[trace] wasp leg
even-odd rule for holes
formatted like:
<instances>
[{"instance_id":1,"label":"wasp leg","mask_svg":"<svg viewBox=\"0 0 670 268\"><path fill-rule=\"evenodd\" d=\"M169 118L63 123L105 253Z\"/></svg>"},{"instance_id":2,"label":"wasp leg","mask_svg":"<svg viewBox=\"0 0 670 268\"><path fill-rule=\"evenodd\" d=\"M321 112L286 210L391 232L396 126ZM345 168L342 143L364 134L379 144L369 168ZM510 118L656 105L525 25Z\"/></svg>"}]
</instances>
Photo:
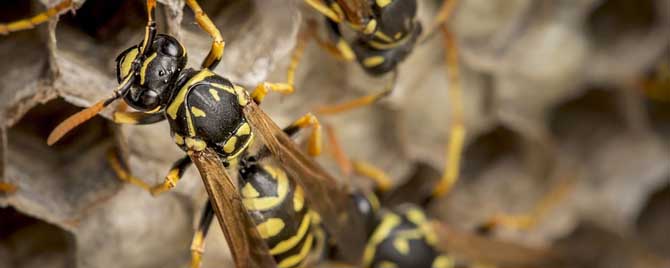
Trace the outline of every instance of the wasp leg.
<instances>
[{"instance_id":1,"label":"wasp leg","mask_svg":"<svg viewBox=\"0 0 670 268\"><path fill-rule=\"evenodd\" d=\"M5 192L3 193L10 194L16 192L17 188L18 187L14 185L9 183L4 182L0 182L0 192Z\"/></svg>"},{"instance_id":2,"label":"wasp leg","mask_svg":"<svg viewBox=\"0 0 670 268\"><path fill-rule=\"evenodd\" d=\"M449 101L451 108L451 124L446 153L446 160L444 173L440 181L433 191L433 197L443 197L452 189L459 177L461 158L466 131L463 121L462 92L460 82L458 55L457 47L453 36L446 26L443 27L445 49L446 53L447 71L449 83Z\"/></svg>"},{"instance_id":3,"label":"wasp leg","mask_svg":"<svg viewBox=\"0 0 670 268\"><path fill-rule=\"evenodd\" d=\"M171 189L175 187L177 183L183 175L185 171L190 165L192 162L188 156L183 157L174 163L163 183L151 186L142 180L132 175L128 169L123 166L117 154L113 150L109 150L107 157L110 165L120 179L127 182L135 185L147 191L155 196Z\"/></svg>"},{"instance_id":4,"label":"wasp leg","mask_svg":"<svg viewBox=\"0 0 670 268\"><path fill-rule=\"evenodd\" d=\"M353 170L353 166L352 161L348 157L341 146L336 136L334 128L330 125L326 125L325 127L327 135L329 147L330 149L331 155L335 160L338 166L342 173L345 177L349 178Z\"/></svg>"},{"instance_id":5,"label":"wasp leg","mask_svg":"<svg viewBox=\"0 0 670 268\"><path fill-rule=\"evenodd\" d=\"M553 208L564 199L566 195L574 189L575 178L570 177L564 177L556 185L552 186L551 190L543 196L533 208L529 211L524 213L512 215L513 214L498 213L482 224L477 227L477 232L481 234L489 235L497 228L501 227L516 230L523 230L527 231L533 229L549 212Z\"/></svg>"},{"instance_id":6,"label":"wasp leg","mask_svg":"<svg viewBox=\"0 0 670 268\"><path fill-rule=\"evenodd\" d=\"M193 237L191 245L191 268L197 268L201 267L202 257L205 247L205 240L210 226L213 220L214 212L210 199L209 201L208 199L203 210L199 224L197 229Z\"/></svg>"},{"instance_id":7,"label":"wasp leg","mask_svg":"<svg viewBox=\"0 0 670 268\"><path fill-rule=\"evenodd\" d=\"M287 83L275 83L263 82L257 86L254 90L251 95L252 99L259 105L265 97L269 91L273 91L278 92L285 95L293 93L294 89L292 85Z\"/></svg>"},{"instance_id":8,"label":"wasp leg","mask_svg":"<svg viewBox=\"0 0 670 268\"><path fill-rule=\"evenodd\" d=\"M129 124L140 125L151 124L159 122L165 120L165 116L161 113L157 113L153 114L140 112L122 112L116 111L113 117L113 121L118 124Z\"/></svg>"},{"instance_id":9,"label":"wasp leg","mask_svg":"<svg viewBox=\"0 0 670 268\"><path fill-rule=\"evenodd\" d=\"M284 129L284 131L288 136L292 136L300 130L307 128L311 128L311 132L308 139L308 146L307 150L310 156L317 156L321 154L323 141L322 140L322 129L321 125L316 116L311 113L307 113L295 121Z\"/></svg>"},{"instance_id":10,"label":"wasp leg","mask_svg":"<svg viewBox=\"0 0 670 268\"><path fill-rule=\"evenodd\" d=\"M318 41L316 42L327 51L331 52L338 59L346 61L352 61L356 60L356 55L353 50L349 44L344 38L340 30L338 23L330 19L326 19L326 25L329 32L330 38L334 43L332 44L321 39L320 38L314 38ZM316 34L316 30L313 30L315 37L317 36ZM310 26L314 29L317 28L314 26Z\"/></svg>"},{"instance_id":11,"label":"wasp leg","mask_svg":"<svg viewBox=\"0 0 670 268\"><path fill-rule=\"evenodd\" d=\"M439 29L450 19L455 9L458 4L459 0L444 0L438 12L438 13L430 27L426 32L419 42L420 44L427 40L429 40L437 31Z\"/></svg>"},{"instance_id":12,"label":"wasp leg","mask_svg":"<svg viewBox=\"0 0 670 268\"><path fill-rule=\"evenodd\" d=\"M316 113L322 115L332 115L348 111L372 104L387 96L391 94L395 85L397 78L397 70L394 70L392 79L385 87L382 91L378 93L365 96L346 102L338 104L322 106L316 108Z\"/></svg>"},{"instance_id":13,"label":"wasp leg","mask_svg":"<svg viewBox=\"0 0 670 268\"><path fill-rule=\"evenodd\" d=\"M287 70L287 83L294 87L295 85L295 73L304 53L304 51L308 43L310 34L311 34L309 29L305 30L302 30L298 35L295 47L292 53L290 63Z\"/></svg>"},{"instance_id":14,"label":"wasp leg","mask_svg":"<svg viewBox=\"0 0 670 268\"><path fill-rule=\"evenodd\" d=\"M311 6L314 9L318 12L327 17L331 20L335 21L336 23L340 23L343 21L344 15L342 11L337 9L335 9L328 7L325 3L320 0L304 0L304 2Z\"/></svg>"},{"instance_id":15,"label":"wasp leg","mask_svg":"<svg viewBox=\"0 0 670 268\"><path fill-rule=\"evenodd\" d=\"M375 166L370 163L363 161L356 160L352 162L354 172L371 180L374 184L374 191L377 193L383 193L391 190L393 185L392 181L388 175L381 169Z\"/></svg>"},{"instance_id":16,"label":"wasp leg","mask_svg":"<svg viewBox=\"0 0 670 268\"><path fill-rule=\"evenodd\" d=\"M193 12L194 12L196 21L201 28L209 34L212 38L213 42L210 50L206 58L202 63L202 68L213 69L217 66L221 59L224 52L225 43L221 34L219 30L207 15L202 9L196 0L186 0L186 3Z\"/></svg>"},{"instance_id":17,"label":"wasp leg","mask_svg":"<svg viewBox=\"0 0 670 268\"><path fill-rule=\"evenodd\" d=\"M38 25L43 23L47 21L51 18L59 15L69 9L73 9L74 5L73 0L65 0L49 9L30 18L19 20L14 22L6 23L0 23L0 35L5 35L9 33L24 30L31 29Z\"/></svg>"}]
</instances>

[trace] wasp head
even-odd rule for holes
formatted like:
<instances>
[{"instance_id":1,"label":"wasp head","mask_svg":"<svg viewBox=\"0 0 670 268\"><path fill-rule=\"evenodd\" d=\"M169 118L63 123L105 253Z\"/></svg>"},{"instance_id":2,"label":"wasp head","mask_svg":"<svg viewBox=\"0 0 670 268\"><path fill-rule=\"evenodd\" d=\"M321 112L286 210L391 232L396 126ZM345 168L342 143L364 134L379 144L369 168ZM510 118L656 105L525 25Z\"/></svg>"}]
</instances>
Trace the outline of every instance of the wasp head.
<instances>
[{"instance_id":1,"label":"wasp head","mask_svg":"<svg viewBox=\"0 0 670 268\"><path fill-rule=\"evenodd\" d=\"M141 111L158 111L162 109L166 106L171 94L171 89L177 80L180 73L185 67L187 60L186 50L174 37L159 34L155 38L145 53L140 53L140 46L134 46L127 49L120 54L117 58L117 79L120 83L130 75L135 76L124 99L130 106Z\"/></svg>"}]
</instances>

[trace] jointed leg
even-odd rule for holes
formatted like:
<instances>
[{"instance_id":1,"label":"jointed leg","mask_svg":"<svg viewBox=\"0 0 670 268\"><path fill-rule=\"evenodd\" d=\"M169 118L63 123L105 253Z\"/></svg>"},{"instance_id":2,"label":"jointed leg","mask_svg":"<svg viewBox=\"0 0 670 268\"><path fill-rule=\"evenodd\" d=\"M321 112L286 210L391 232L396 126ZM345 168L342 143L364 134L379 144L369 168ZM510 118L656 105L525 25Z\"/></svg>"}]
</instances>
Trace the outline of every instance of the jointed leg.
<instances>
[{"instance_id":1,"label":"jointed leg","mask_svg":"<svg viewBox=\"0 0 670 268\"><path fill-rule=\"evenodd\" d=\"M316 113L322 115L331 115L341 113L372 104L387 96L392 93L394 87L397 79L397 70L393 70L392 78L382 91L378 93L365 96L343 103L333 105L321 106L316 109Z\"/></svg>"},{"instance_id":2,"label":"jointed leg","mask_svg":"<svg viewBox=\"0 0 670 268\"><path fill-rule=\"evenodd\" d=\"M444 26L444 25L451 17L455 8L458 4L459 0L444 0L436 17L428 30L420 40L419 43L423 43L424 41L429 40L438 29Z\"/></svg>"},{"instance_id":3,"label":"jointed leg","mask_svg":"<svg viewBox=\"0 0 670 268\"><path fill-rule=\"evenodd\" d=\"M150 193L155 196L162 193L170 190L175 187L177 183L181 178L186 170L192 163L190 157L185 156L174 163L171 168L163 183L154 186L150 188Z\"/></svg>"},{"instance_id":4,"label":"jointed leg","mask_svg":"<svg viewBox=\"0 0 670 268\"><path fill-rule=\"evenodd\" d=\"M514 215L502 213L498 213L477 228L478 232L485 234L489 234L496 228L501 227L518 230L529 230L535 227L548 213L555 206L573 189L575 181L573 177L568 176L561 179L556 185L552 186L551 191L545 194L541 200L537 203L533 209L525 213Z\"/></svg>"},{"instance_id":5,"label":"jointed leg","mask_svg":"<svg viewBox=\"0 0 670 268\"><path fill-rule=\"evenodd\" d=\"M381 169L367 162L363 161L353 161L353 169L356 174L363 176L371 180L374 184L374 191L377 193L383 193L391 190L393 185L392 181L388 175Z\"/></svg>"},{"instance_id":6,"label":"jointed leg","mask_svg":"<svg viewBox=\"0 0 670 268\"><path fill-rule=\"evenodd\" d=\"M213 69L217 66L221 59L223 54L224 50L225 43L220 32L211 20L202 9L199 5L196 0L186 0L186 3L193 12L194 12L196 21L201 28L205 31L211 36L213 40L211 48L207 56L202 64L202 68Z\"/></svg>"},{"instance_id":7,"label":"jointed leg","mask_svg":"<svg viewBox=\"0 0 670 268\"><path fill-rule=\"evenodd\" d=\"M278 92L285 95L293 93L294 89L293 86L287 83L275 83L263 82L257 86L254 90L251 95L252 99L259 105L265 97L269 91L273 91Z\"/></svg>"},{"instance_id":8,"label":"jointed leg","mask_svg":"<svg viewBox=\"0 0 670 268\"><path fill-rule=\"evenodd\" d=\"M333 9L329 7L323 2L320 0L304 0L305 2L317 11L323 15L334 21L338 23L342 22L344 18L344 14L341 11Z\"/></svg>"},{"instance_id":9,"label":"jointed leg","mask_svg":"<svg viewBox=\"0 0 670 268\"><path fill-rule=\"evenodd\" d=\"M38 25L47 21L51 18L59 15L69 9L73 9L74 5L73 0L64 0L55 6L49 9L30 18L19 20L14 22L4 23L0 23L0 35L5 35L9 33L24 30L31 29Z\"/></svg>"},{"instance_id":10,"label":"jointed leg","mask_svg":"<svg viewBox=\"0 0 670 268\"><path fill-rule=\"evenodd\" d=\"M205 240L210 226L213 220L214 212L210 200L208 200L203 210L200 221L197 228L196 232L193 237L191 247L191 268L200 268L202 260L202 256L204 252L205 246Z\"/></svg>"},{"instance_id":11,"label":"jointed leg","mask_svg":"<svg viewBox=\"0 0 670 268\"><path fill-rule=\"evenodd\" d=\"M317 156L321 154L322 148L322 134L321 125L316 117L312 113L307 113L295 121L290 125L284 128L284 132L289 136L293 136L299 131L306 128L312 128L311 132L308 139L308 153L312 156Z\"/></svg>"},{"instance_id":12,"label":"jointed leg","mask_svg":"<svg viewBox=\"0 0 670 268\"><path fill-rule=\"evenodd\" d=\"M466 131L463 122L463 118L462 95L460 82L458 56L458 51L452 34L445 25L443 28L445 40L446 61L448 67L449 93L449 101L451 108L451 122L449 139L448 139L445 170L440 181L433 192L433 197L441 197L446 195L452 188L459 176L460 166L460 162Z\"/></svg>"},{"instance_id":13,"label":"jointed leg","mask_svg":"<svg viewBox=\"0 0 670 268\"><path fill-rule=\"evenodd\" d=\"M149 192L154 196L160 194L173 188L183 175L186 169L190 166L191 162L190 158L186 156L175 162L170 170L163 183L153 186L151 186L142 180L133 176L126 167L124 167L114 150L109 150L107 158L110 165L120 179L129 183L136 185Z\"/></svg>"},{"instance_id":14,"label":"jointed leg","mask_svg":"<svg viewBox=\"0 0 670 268\"><path fill-rule=\"evenodd\" d=\"M330 124L325 126L328 139L329 148L332 156L335 160L342 173L346 177L350 177L353 170L353 165L351 161L344 152L336 136L334 128Z\"/></svg>"}]
</instances>

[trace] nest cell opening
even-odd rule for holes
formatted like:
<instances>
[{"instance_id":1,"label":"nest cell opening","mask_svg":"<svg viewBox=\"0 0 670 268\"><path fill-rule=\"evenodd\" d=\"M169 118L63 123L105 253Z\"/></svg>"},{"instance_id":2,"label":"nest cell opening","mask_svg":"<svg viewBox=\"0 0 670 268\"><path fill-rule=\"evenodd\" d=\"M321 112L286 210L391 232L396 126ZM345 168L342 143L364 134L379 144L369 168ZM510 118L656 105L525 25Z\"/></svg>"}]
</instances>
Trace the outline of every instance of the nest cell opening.
<instances>
[{"instance_id":1,"label":"nest cell opening","mask_svg":"<svg viewBox=\"0 0 670 268\"><path fill-rule=\"evenodd\" d=\"M653 0L640 0L636 1L624 0L609 0L600 2L596 8L592 11L587 20L587 30L597 47L608 47L617 44L627 38L631 38L640 37L650 33L653 28L659 23L659 15L657 12L657 1Z\"/></svg>"},{"instance_id":2,"label":"nest cell opening","mask_svg":"<svg viewBox=\"0 0 670 268\"><path fill-rule=\"evenodd\" d=\"M0 252L0 256L7 256L0 261L0 266L9 265L5 267L75 267L75 255L76 249L74 236L65 230L56 226L24 214L11 207L0 208Z\"/></svg>"}]
</instances>

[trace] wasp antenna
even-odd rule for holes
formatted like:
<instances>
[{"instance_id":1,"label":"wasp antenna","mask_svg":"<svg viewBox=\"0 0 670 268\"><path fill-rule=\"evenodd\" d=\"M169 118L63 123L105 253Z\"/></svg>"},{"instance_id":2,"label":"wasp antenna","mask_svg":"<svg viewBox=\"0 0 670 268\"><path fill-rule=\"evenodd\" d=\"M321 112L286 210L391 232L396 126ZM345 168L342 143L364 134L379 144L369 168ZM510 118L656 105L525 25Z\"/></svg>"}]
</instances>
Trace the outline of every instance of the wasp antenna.
<instances>
[{"instance_id":1,"label":"wasp antenna","mask_svg":"<svg viewBox=\"0 0 670 268\"><path fill-rule=\"evenodd\" d=\"M101 100L95 104L71 116L64 121L59 124L50 134L47 139L47 144L51 146L61 139L62 137L73 129L97 115L108 103L106 100Z\"/></svg>"}]
</instances>

